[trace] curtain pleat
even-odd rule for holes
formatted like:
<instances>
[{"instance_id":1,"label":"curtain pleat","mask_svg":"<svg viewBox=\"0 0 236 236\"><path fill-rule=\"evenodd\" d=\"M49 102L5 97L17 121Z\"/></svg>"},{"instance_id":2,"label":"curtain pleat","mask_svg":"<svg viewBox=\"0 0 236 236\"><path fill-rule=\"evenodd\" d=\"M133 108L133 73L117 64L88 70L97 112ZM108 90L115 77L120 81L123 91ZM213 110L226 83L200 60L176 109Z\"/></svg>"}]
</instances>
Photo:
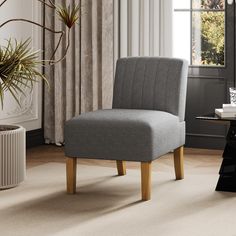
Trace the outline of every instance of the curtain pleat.
<instances>
[{"instance_id":1,"label":"curtain pleat","mask_svg":"<svg viewBox=\"0 0 236 236\"><path fill-rule=\"evenodd\" d=\"M69 40L70 47L67 53L66 59L52 66L46 66L45 70L45 74L49 81L50 88L45 87L44 98L44 132L46 143L55 143L59 144L64 142L64 127L65 121L82 113L105 108L111 108L113 87L113 0L81 0L80 3L82 7L81 14L81 21L71 31L71 36ZM55 30L62 29L68 33L68 31L61 21L54 17L55 13L51 8L45 8L45 16L46 26ZM59 35L45 31L45 59L49 59L59 39ZM64 55L66 46L68 43L68 38L64 37L58 51L55 56L55 60L60 58ZM77 4L79 0L57 0L56 3L65 4Z\"/></svg>"},{"instance_id":2,"label":"curtain pleat","mask_svg":"<svg viewBox=\"0 0 236 236\"><path fill-rule=\"evenodd\" d=\"M100 88L101 100L101 107L104 108L109 108L112 106L113 86L113 80L107 79L110 78L113 73L114 75L114 65L112 61L114 59L114 1L106 0L103 1L102 10L103 14L102 21L102 42L101 40L102 45L101 47L102 63L101 78L102 82L100 83L101 89ZM110 26L112 26L113 30L110 30ZM110 93L106 93L105 91L111 91Z\"/></svg>"}]
</instances>

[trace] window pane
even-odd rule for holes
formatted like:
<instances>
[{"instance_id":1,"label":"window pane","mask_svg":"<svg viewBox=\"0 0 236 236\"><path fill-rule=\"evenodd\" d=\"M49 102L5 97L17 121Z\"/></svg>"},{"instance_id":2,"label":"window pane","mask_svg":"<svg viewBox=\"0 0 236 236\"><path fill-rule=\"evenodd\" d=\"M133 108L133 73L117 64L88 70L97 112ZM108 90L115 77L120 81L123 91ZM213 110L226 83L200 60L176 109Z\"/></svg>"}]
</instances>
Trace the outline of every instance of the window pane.
<instances>
[{"instance_id":1,"label":"window pane","mask_svg":"<svg viewBox=\"0 0 236 236\"><path fill-rule=\"evenodd\" d=\"M191 54L190 49L191 51L191 33L190 16L191 12L174 12L173 29L173 56L175 57L187 59L190 63Z\"/></svg>"},{"instance_id":2,"label":"window pane","mask_svg":"<svg viewBox=\"0 0 236 236\"><path fill-rule=\"evenodd\" d=\"M224 47L225 43L225 12L193 12L192 19L192 65L214 65L223 66L225 63Z\"/></svg>"},{"instance_id":3,"label":"window pane","mask_svg":"<svg viewBox=\"0 0 236 236\"><path fill-rule=\"evenodd\" d=\"M191 0L173 0L173 8L176 9L190 9L190 6Z\"/></svg>"},{"instance_id":4,"label":"window pane","mask_svg":"<svg viewBox=\"0 0 236 236\"><path fill-rule=\"evenodd\" d=\"M195 9L223 9L221 10L225 9L225 0L192 0L192 8Z\"/></svg>"}]
</instances>

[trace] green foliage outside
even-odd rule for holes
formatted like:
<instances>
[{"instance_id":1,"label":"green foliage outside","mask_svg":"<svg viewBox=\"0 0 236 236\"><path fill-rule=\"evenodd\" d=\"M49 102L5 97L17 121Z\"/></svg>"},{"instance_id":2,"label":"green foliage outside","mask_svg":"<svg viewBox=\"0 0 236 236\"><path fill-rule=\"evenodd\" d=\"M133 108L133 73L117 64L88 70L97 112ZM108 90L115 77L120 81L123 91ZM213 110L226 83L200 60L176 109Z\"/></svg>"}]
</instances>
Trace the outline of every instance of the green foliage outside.
<instances>
[{"instance_id":1,"label":"green foliage outside","mask_svg":"<svg viewBox=\"0 0 236 236\"><path fill-rule=\"evenodd\" d=\"M224 14L223 12L219 13L209 12L203 12L202 14L201 12L202 26L202 36L201 40L202 46L202 64L217 65L224 65L224 43L225 45L224 38L225 31L224 22Z\"/></svg>"},{"instance_id":2,"label":"green foliage outside","mask_svg":"<svg viewBox=\"0 0 236 236\"><path fill-rule=\"evenodd\" d=\"M196 7L201 6L201 8L208 9L224 9L225 5L225 0L191 0L193 1L192 4L193 2L193 7L196 6Z\"/></svg>"},{"instance_id":3,"label":"green foliage outside","mask_svg":"<svg viewBox=\"0 0 236 236\"><path fill-rule=\"evenodd\" d=\"M192 57L193 61L193 65L217 65L219 66L224 65L225 36L225 11L218 12L208 11L204 11L202 12L193 14L193 43L192 45L193 53ZM223 5L223 0L219 0L211 1L207 1L210 5L206 6L206 0L202 6L206 9L222 9ZM200 32L201 37L200 40L201 46L200 50L197 46L197 42L199 40L198 36Z\"/></svg>"}]
</instances>

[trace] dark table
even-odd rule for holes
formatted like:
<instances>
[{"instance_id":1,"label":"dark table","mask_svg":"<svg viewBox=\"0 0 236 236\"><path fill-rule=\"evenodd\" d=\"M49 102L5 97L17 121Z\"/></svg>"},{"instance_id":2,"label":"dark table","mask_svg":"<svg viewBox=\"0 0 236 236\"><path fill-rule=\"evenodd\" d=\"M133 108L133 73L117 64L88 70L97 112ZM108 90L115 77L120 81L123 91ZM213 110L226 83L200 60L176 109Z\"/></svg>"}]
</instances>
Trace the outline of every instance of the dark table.
<instances>
[{"instance_id":1,"label":"dark table","mask_svg":"<svg viewBox=\"0 0 236 236\"><path fill-rule=\"evenodd\" d=\"M213 113L207 115L196 117L196 119L222 124L228 123L230 125L227 136L226 137L226 144L223 155L223 159L221 167L219 173L220 176L216 187L216 191L236 192L236 117L228 118L221 118Z\"/></svg>"}]
</instances>

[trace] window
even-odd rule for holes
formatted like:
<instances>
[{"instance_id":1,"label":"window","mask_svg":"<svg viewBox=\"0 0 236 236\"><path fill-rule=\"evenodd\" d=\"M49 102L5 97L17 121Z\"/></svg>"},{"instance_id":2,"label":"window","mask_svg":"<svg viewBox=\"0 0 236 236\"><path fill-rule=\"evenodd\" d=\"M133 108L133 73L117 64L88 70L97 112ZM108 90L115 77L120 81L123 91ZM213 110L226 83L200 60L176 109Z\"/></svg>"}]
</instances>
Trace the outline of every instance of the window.
<instances>
[{"instance_id":1,"label":"window","mask_svg":"<svg viewBox=\"0 0 236 236\"><path fill-rule=\"evenodd\" d=\"M175 57L179 57L187 59L193 66L225 66L225 0L173 0L174 5L173 38L173 53Z\"/></svg>"}]
</instances>

